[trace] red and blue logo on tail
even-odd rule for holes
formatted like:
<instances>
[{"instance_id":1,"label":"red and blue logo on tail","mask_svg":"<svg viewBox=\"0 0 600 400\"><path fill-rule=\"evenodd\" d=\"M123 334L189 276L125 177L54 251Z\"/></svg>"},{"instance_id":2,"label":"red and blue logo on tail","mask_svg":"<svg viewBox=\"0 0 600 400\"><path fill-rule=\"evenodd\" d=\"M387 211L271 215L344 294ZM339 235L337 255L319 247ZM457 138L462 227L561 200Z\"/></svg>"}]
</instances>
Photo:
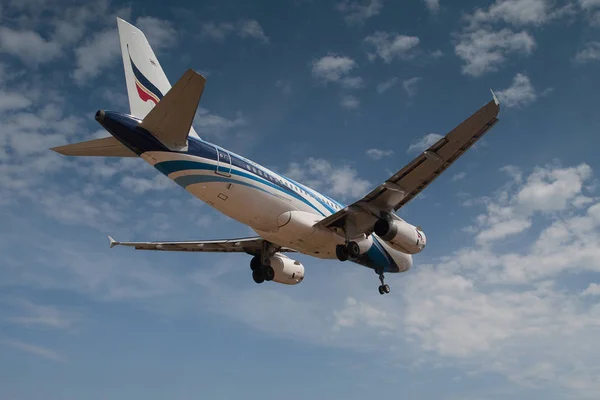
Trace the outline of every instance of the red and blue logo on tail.
<instances>
[{"instance_id":1,"label":"red and blue logo on tail","mask_svg":"<svg viewBox=\"0 0 600 400\"><path fill-rule=\"evenodd\" d=\"M150 100L156 104L162 99L163 95L160 90L149 81L136 66L133 61L129 53L129 49L127 45L127 49L131 65L134 75L136 88L139 96L142 101L146 101Z\"/></svg>"}]
</instances>

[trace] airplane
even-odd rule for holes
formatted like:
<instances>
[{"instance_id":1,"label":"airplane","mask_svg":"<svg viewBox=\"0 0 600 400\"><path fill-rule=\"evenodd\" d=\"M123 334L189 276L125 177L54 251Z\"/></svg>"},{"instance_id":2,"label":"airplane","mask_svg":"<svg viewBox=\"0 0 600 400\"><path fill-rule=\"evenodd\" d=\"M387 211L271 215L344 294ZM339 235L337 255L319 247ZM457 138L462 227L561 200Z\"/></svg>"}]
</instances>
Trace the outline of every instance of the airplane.
<instances>
[{"instance_id":1,"label":"airplane","mask_svg":"<svg viewBox=\"0 0 600 400\"><path fill-rule=\"evenodd\" d=\"M379 294L391 292L383 274L406 272L413 266L412 256L425 249L427 240L422 228L411 224L394 213L413 199L461 156L498 122L499 102L492 90L493 99L393 175L362 198L350 204L345 204L231 151L200 138L192 125L206 82L205 77L189 68L172 87L143 32L121 18L116 18L131 113L103 110L96 111L95 119L111 136L52 148L57 153L68 156L121 157L140 157L194 196L229 217L250 227L258 236L234 239L160 242L119 242L109 236L110 246L128 246L140 250L199 252L239 252L252 256L250 263L253 280L258 284L268 281L294 286L304 281L305 269L302 263L289 257L289 253L299 253L322 259L349 261L374 270L379 277Z\"/></svg>"}]
</instances>

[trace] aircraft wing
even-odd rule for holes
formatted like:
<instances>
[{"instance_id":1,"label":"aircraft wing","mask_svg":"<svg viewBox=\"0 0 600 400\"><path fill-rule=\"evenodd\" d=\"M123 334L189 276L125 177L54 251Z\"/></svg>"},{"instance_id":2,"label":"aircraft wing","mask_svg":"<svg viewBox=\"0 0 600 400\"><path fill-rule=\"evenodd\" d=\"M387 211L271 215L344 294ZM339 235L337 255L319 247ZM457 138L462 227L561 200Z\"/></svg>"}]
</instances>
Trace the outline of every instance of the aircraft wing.
<instances>
[{"instance_id":1,"label":"aircraft wing","mask_svg":"<svg viewBox=\"0 0 600 400\"><path fill-rule=\"evenodd\" d=\"M253 255L258 255L263 247L264 239L259 236L255 237L233 239L215 240L190 241L172 242L120 242L115 240L109 236L110 243L110 247L123 246L133 247L137 250L175 251L186 252L241 252ZM278 252L294 252L294 250L286 248L279 248Z\"/></svg>"},{"instance_id":2,"label":"aircraft wing","mask_svg":"<svg viewBox=\"0 0 600 400\"><path fill-rule=\"evenodd\" d=\"M350 238L371 233L374 222L384 214L396 211L413 199L461 156L488 131L498 122L499 102L494 94L493 100L481 108L404 167L361 199L318 222L315 226L321 226L333 230L346 229Z\"/></svg>"}]
</instances>

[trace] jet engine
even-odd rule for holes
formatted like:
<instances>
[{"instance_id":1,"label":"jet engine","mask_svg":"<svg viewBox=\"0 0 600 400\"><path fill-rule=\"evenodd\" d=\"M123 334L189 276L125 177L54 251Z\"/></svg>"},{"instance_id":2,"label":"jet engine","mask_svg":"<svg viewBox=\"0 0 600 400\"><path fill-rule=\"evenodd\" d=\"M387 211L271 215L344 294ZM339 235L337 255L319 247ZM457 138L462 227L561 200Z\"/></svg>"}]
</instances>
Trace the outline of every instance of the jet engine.
<instances>
[{"instance_id":1,"label":"jet engine","mask_svg":"<svg viewBox=\"0 0 600 400\"><path fill-rule=\"evenodd\" d=\"M374 226L374 233L396 250L408 254L416 254L420 252L425 248L426 242L426 236L420 229L404 221L389 219L379 219Z\"/></svg>"},{"instance_id":2,"label":"jet engine","mask_svg":"<svg viewBox=\"0 0 600 400\"><path fill-rule=\"evenodd\" d=\"M270 265L273 269L274 273L273 281L283 284L294 285L300 283L304 278L304 267L300 262L289 258L281 253L275 253L270 259Z\"/></svg>"}]
</instances>

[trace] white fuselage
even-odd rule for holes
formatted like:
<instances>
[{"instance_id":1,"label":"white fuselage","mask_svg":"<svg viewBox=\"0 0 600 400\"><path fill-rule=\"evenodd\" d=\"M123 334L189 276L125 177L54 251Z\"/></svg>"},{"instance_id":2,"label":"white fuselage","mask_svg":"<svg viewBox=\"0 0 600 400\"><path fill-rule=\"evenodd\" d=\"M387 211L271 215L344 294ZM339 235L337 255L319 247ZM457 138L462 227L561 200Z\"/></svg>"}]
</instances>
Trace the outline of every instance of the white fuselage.
<instances>
[{"instance_id":1,"label":"white fuselage","mask_svg":"<svg viewBox=\"0 0 600 400\"><path fill-rule=\"evenodd\" d=\"M336 245L344 243L344 237L324 228L312 227L316 222L343 208L342 204L292 180L267 169L247 159L204 141L190 140L201 149L194 154L156 151L145 152L140 156L146 161L198 198L233 219L250 227L263 238L277 245L291 248L301 253L324 259L334 259ZM392 272L404 272L412 266L412 257L394 249L379 239L377 245L382 246L397 266ZM214 147L214 153L209 150Z\"/></svg>"}]
</instances>

